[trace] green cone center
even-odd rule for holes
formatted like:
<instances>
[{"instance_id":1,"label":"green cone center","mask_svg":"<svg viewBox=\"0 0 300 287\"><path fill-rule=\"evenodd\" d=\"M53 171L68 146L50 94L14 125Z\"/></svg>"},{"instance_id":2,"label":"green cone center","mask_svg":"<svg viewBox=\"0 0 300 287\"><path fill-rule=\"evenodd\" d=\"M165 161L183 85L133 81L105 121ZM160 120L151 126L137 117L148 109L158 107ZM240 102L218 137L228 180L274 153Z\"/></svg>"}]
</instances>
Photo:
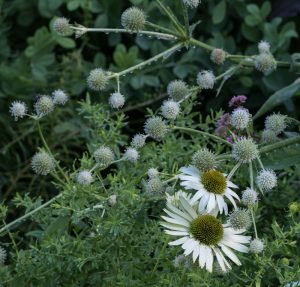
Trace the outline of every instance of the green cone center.
<instances>
[{"instance_id":1,"label":"green cone center","mask_svg":"<svg viewBox=\"0 0 300 287\"><path fill-rule=\"evenodd\" d=\"M218 219L211 215L202 215L197 218L191 222L190 229L190 231L194 238L200 242L201 243L207 245L215 245L219 243L222 239L223 238L224 230L222 224Z\"/></svg>"},{"instance_id":2,"label":"green cone center","mask_svg":"<svg viewBox=\"0 0 300 287\"><path fill-rule=\"evenodd\" d=\"M201 182L206 190L211 193L218 194L220 195L225 193L227 185L227 182L225 176L220 172L216 170L210 170L208 171L203 173L201 177Z\"/></svg>"}]
</instances>

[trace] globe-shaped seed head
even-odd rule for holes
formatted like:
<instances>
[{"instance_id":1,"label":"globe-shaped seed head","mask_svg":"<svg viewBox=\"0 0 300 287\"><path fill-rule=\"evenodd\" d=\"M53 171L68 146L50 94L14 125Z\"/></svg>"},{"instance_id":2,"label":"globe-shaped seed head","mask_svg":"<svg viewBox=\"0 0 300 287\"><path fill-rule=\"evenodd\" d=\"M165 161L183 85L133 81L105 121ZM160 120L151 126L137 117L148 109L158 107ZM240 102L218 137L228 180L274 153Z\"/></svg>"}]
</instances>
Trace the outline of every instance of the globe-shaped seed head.
<instances>
[{"instance_id":1,"label":"globe-shaped seed head","mask_svg":"<svg viewBox=\"0 0 300 287\"><path fill-rule=\"evenodd\" d=\"M203 148L194 153L192 157L192 164L197 167L200 171L204 172L210 170L211 170L217 167L217 162L216 155L212 152L207 149L208 148Z\"/></svg>"},{"instance_id":2,"label":"globe-shaped seed head","mask_svg":"<svg viewBox=\"0 0 300 287\"><path fill-rule=\"evenodd\" d=\"M226 58L226 53L223 49L215 48L211 53L210 58L212 62L218 65L222 65L225 62Z\"/></svg>"},{"instance_id":3,"label":"globe-shaped seed head","mask_svg":"<svg viewBox=\"0 0 300 287\"><path fill-rule=\"evenodd\" d=\"M36 102L34 106L36 113L39 116L37 117L42 117L51 113L54 109L54 103L51 97L46 95L41 95Z\"/></svg>"},{"instance_id":4,"label":"globe-shaped seed head","mask_svg":"<svg viewBox=\"0 0 300 287\"><path fill-rule=\"evenodd\" d=\"M107 86L109 80L108 77L107 73L102 69L101 68L97 68L92 70L91 70L88 77L87 78L87 82L88 86L91 90L98 91L104 91Z\"/></svg>"},{"instance_id":5,"label":"globe-shaped seed head","mask_svg":"<svg viewBox=\"0 0 300 287\"><path fill-rule=\"evenodd\" d=\"M275 71L277 67L277 63L272 54L270 53L261 53L255 57L255 66L258 71L262 72L266 76L270 74L274 71Z\"/></svg>"},{"instance_id":6,"label":"globe-shaped seed head","mask_svg":"<svg viewBox=\"0 0 300 287\"><path fill-rule=\"evenodd\" d=\"M78 184L86 186L91 184L93 181L93 177L90 171L86 170L84 170L80 171L77 175L77 180Z\"/></svg>"},{"instance_id":7,"label":"globe-shaped seed head","mask_svg":"<svg viewBox=\"0 0 300 287\"><path fill-rule=\"evenodd\" d=\"M257 254L261 253L264 249L264 245L263 241L257 238L255 239L253 239L250 243L249 249L251 253Z\"/></svg>"},{"instance_id":8,"label":"globe-shaped seed head","mask_svg":"<svg viewBox=\"0 0 300 287\"><path fill-rule=\"evenodd\" d=\"M53 171L55 167L55 161L53 157L46 152L42 151L41 152L37 152L33 157L31 161L31 166L33 170L36 174L42 175L46 175Z\"/></svg>"},{"instance_id":9,"label":"globe-shaped seed head","mask_svg":"<svg viewBox=\"0 0 300 287\"><path fill-rule=\"evenodd\" d=\"M139 157L139 152L134 148L130 147L128 148L127 148L124 154L124 159L132 163L136 163Z\"/></svg>"},{"instance_id":10,"label":"globe-shaped seed head","mask_svg":"<svg viewBox=\"0 0 300 287\"><path fill-rule=\"evenodd\" d=\"M277 183L277 177L274 171L269 169L267 170L263 169L265 170L261 170L257 176L256 181L257 184L259 188L263 191L269 191L276 187Z\"/></svg>"},{"instance_id":11,"label":"globe-shaped seed head","mask_svg":"<svg viewBox=\"0 0 300 287\"><path fill-rule=\"evenodd\" d=\"M114 158L114 154L110 147L102 146L95 150L94 155L95 160L101 167L105 168L111 164L113 162Z\"/></svg>"},{"instance_id":12,"label":"globe-shaped seed head","mask_svg":"<svg viewBox=\"0 0 300 287\"><path fill-rule=\"evenodd\" d=\"M267 144L269 144L277 142L279 139L276 134L273 130L266 129L264 130L263 131L261 135L261 142Z\"/></svg>"},{"instance_id":13,"label":"globe-shaped seed head","mask_svg":"<svg viewBox=\"0 0 300 287\"><path fill-rule=\"evenodd\" d=\"M198 6L201 2L201 0L183 0L183 1L185 5L186 6L190 8L197 8Z\"/></svg>"},{"instance_id":14,"label":"globe-shaped seed head","mask_svg":"<svg viewBox=\"0 0 300 287\"><path fill-rule=\"evenodd\" d=\"M277 135L283 132L285 129L287 125L286 122L286 117L285 115L277 114L274 113L266 118L265 123L265 127L267 130L271 130Z\"/></svg>"},{"instance_id":15,"label":"globe-shaped seed head","mask_svg":"<svg viewBox=\"0 0 300 287\"><path fill-rule=\"evenodd\" d=\"M65 105L69 98L67 94L63 90L59 89L57 90L56 90L52 93L53 103L57 105Z\"/></svg>"},{"instance_id":16,"label":"globe-shaped seed head","mask_svg":"<svg viewBox=\"0 0 300 287\"><path fill-rule=\"evenodd\" d=\"M146 21L146 16L143 10L140 9L136 7L130 7L124 11L121 17L121 23L124 28L129 31L134 32L138 32L144 28Z\"/></svg>"},{"instance_id":17,"label":"globe-shaped seed head","mask_svg":"<svg viewBox=\"0 0 300 287\"><path fill-rule=\"evenodd\" d=\"M258 149L256 143L251 138L247 138L243 137L238 140L233 144L232 151L232 156L235 160L240 162L243 163L248 163L252 161L258 157L259 155Z\"/></svg>"},{"instance_id":18,"label":"globe-shaped seed head","mask_svg":"<svg viewBox=\"0 0 300 287\"><path fill-rule=\"evenodd\" d=\"M125 97L120 93L117 92L112 94L111 95L109 99L109 103L112 108L117 109L122 108L124 106L125 102Z\"/></svg>"},{"instance_id":19,"label":"globe-shaped seed head","mask_svg":"<svg viewBox=\"0 0 300 287\"><path fill-rule=\"evenodd\" d=\"M149 179L146 184L145 187L147 193L152 194L162 193L164 191L165 187L164 183L161 181L159 177L156 177Z\"/></svg>"},{"instance_id":20,"label":"globe-shaped seed head","mask_svg":"<svg viewBox=\"0 0 300 287\"><path fill-rule=\"evenodd\" d=\"M26 115L27 109L27 107L25 103L20 101L15 101L11 103L9 110L11 114L14 118L15 122L16 121L20 118L22 118Z\"/></svg>"},{"instance_id":21,"label":"globe-shaped seed head","mask_svg":"<svg viewBox=\"0 0 300 287\"><path fill-rule=\"evenodd\" d=\"M181 80L174 80L169 83L167 89L167 93L171 99L172 98L175 101L179 101L183 99L188 95L189 91L188 85L183 81Z\"/></svg>"},{"instance_id":22,"label":"globe-shaped seed head","mask_svg":"<svg viewBox=\"0 0 300 287\"><path fill-rule=\"evenodd\" d=\"M147 172L147 174L150 179L153 178L157 177L159 175L159 171L155 168L149 168Z\"/></svg>"},{"instance_id":23,"label":"globe-shaped seed head","mask_svg":"<svg viewBox=\"0 0 300 287\"><path fill-rule=\"evenodd\" d=\"M258 193L254 190L250 188L248 188L242 192L242 197L241 202L246 206L249 208L251 208L255 206L257 204L258 200Z\"/></svg>"},{"instance_id":24,"label":"globe-shaped seed head","mask_svg":"<svg viewBox=\"0 0 300 287\"><path fill-rule=\"evenodd\" d=\"M251 220L250 215L248 210L244 209L235 209L229 216L229 222L234 230L239 230L248 229L251 225Z\"/></svg>"},{"instance_id":25,"label":"globe-shaped seed head","mask_svg":"<svg viewBox=\"0 0 300 287\"><path fill-rule=\"evenodd\" d=\"M231 124L232 126L238 130L242 130L246 129L249 125L251 118L251 116L248 110L244 108L236 108L232 113L230 118Z\"/></svg>"},{"instance_id":26,"label":"globe-shaped seed head","mask_svg":"<svg viewBox=\"0 0 300 287\"><path fill-rule=\"evenodd\" d=\"M162 106L161 109L163 117L169 120L175 120L179 114L180 112L180 107L179 103L172 100L167 100L169 101L165 101Z\"/></svg>"},{"instance_id":27,"label":"globe-shaped seed head","mask_svg":"<svg viewBox=\"0 0 300 287\"><path fill-rule=\"evenodd\" d=\"M258 47L259 53L269 53L270 51L270 46L269 42L263 40L258 43Z\"/></svg>"},{"instance_id":28,"label":"globe-shaped seed head","mask_svg":"<svg viewBox=\"0 0 300 287\"><path fill-rule=\"evenodd\" d=\"M69 20L63 17L59 17L55 19L52 26L54 31L58 34L62 36L68 36L72 34L73 32L73 31L69 22Z\"/></svg>"},{"instance_id":29,"label":"globe-shaped seed head","mask_svg":"<svg viewBox=\"0 0 300 287\"><path fill-rule=\"evenodd\" d=\"M216 79L212 71L204 70L202 71L200 71L197 76L197 84L203 89L213 89Z\"/></svg>"},{"instance_id":30,"label":"globe-shaped seed head","mask_svg":"<svg viewBox=\"0 0 300 287\"><path fill-rule=\"evenodd\" d=\"M132 147L137 149L141 148L145 145L146 141L146 136L142 134L137 134L132 138L131 145Z\"/></svg>"},{"instance_id":31,"label":"globe-shaped seed head","mask_svg":"<svg viewBox=\"0 0 300 287\"><path fill-rule=\"evenodd\" d=\"M156 140L160 141L161 140L162 140L168 131L168 127L164 120L160 117L156 116L149 118L145 123L144 129L146 134L147 134Z\"/></svg>"}]
</instances>

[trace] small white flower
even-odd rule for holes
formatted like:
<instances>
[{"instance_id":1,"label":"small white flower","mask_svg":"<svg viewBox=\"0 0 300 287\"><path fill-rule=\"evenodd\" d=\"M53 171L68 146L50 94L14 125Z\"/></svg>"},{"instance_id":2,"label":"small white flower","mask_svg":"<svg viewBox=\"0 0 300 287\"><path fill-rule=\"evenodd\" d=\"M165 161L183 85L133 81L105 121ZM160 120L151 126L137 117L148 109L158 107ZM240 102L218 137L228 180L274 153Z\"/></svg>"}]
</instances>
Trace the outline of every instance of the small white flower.
<instances>
[{"instance_id":1,"label":"small white flower","mask_svg":"<svg viewBox=\"0 0 300 287\"><path fill-rule=\"evenodd\" d=\"M257 254L262 252L264 249L264 245L263 241L257 238L255 239L253 239L250 243L249 249L251 253Z\"/></svg>"},{"instance_id":2,"label":"small white flower","mask_svg":"<svg viewBox=\"0 0 300 287\"><path fill-rule=\"evenodd\" d=\"M149 168L147 172L148 177L151 178L157 177L159 174L158 170L155 168Z\"/></svg>"},{"instance_id":3,"label":"small white flower","mask_svg":"<svg viewBox=\"0 0 300 287\"><path fill-rule=\"evenodd\" d=\"M20 101L15 101L11 103L10 109L9 109L12 116L13 116L15 120L16 122L19 118L23 118L26 114L27 110L27 107L25 103Z\"/></svg>"},{"instance_id":4,"label":"small white flower","mask_svg":"<svg viewBox=\"0 0 300 287\"><path fill-rule=\"evenodd\" d=\"M127 148L124 154L124 159L130 161L128 162L136 163L139 157L139 152L134 148L131 147Z\"/></svg>"},{"instance_id":5,"label":"small white flower","mask_svg":"<svg viewBox=\"0 0 300 287\"><path fill-rule=\"evenodd\" d=\"M244 108L236 108L232 113L230 118L231 122L231 125L237 129L238 130L242 130L246 129L249 125L250 119L251 121L251 116L248 110Z\"/></svg>"},{"instance_id":6,"label":"small white flower","mask_svg":"<svg viewBox=\"0 0 300 287\"><path fill-rule=\"evenodd\" d=\"M242 194L242 198L241 200L243 204L250 208L251 207L255 206L258 200L258 193L254 190L250 188L245 189Z\"/></svg>"},{"instance_id":7,"label":"small white flower","mask_svg":"<svg viewBox=\"0 0 300 287\"><path fill-rule=\"evenodd\" d=\"M197 191L196 192L191 200L191 205L200 199L199 206L199 210L203 210L205 209L209 212L216 208L222 213L228 214L228 208L227 204L223 198L227 198L232 203L235 208L237 207L235 200L240 201L239 196L230 188L239 188L230 181L226 179L224 174L216 170L210 170L202 173L195 167L189 166L191 167L183 167L180 169L181 173L178 177L182 180L180 184L186 189L188 190L192 189Z\"/></svg>"},{"instance_id":8,"label":"small white flower","mask_svg":"<svg viewBox=\"0 0 300 287\"><path fill-rule=\"evenodd\" d=\"M269 191L274 188L277 184L277 177L274 171L272 170L261 170L256 179L257 184L259 188L263 191Z\"/></svg>"},{"instance_id":9,"label":"small white flower","mask_svg":"<svg viewBox=\"0 0 300 287\"><path fill-rule=\"evenodd\" d=\"M125 97L120 93L116 93L118 92L111 94L110 98L109 99L109 103L112 108L118 109L123 107L125 103Z\"/></svg>"},{"instance_id":10,"label":"small white flower","mask_svg":"<svg viewBox=\"0 0 300 287\"><path fill-rule=\"evenodd\" d=\"M197 84L203 89L213 89L216 79L212 71L204 70L202 71L200 71L197 76Z\"/></svg>"},{"instance_id":11,"label":"small white flower","mask_svg":"<svg viewBox=\"0 0 300 287\"><path fill-rule=\"evenodd\" d=\"M270 46L269 42L263 40L259 42L258 47L259 53L266 53L270 52Z\"/></svg>"},{"instance_id":12,"label":"small white flower","mask_svg":"<svg viewBox=\"0 0 300 287\"><path fill-rule=\"evenodd\" d=\"M90 185L93 181L93 177L90 171L86 170L84 170L80 171L77 175L77 182L81 185Z\"/></svg>"},{"instance_id":13,"label":"small white flower","mask_svg":"<svg viewBox=\"0 0 300 287\"><path fill-rule=\"evenodd\" d=\"M180 112L180 107L179 103L172 100L167 100L169 101L165 101L162 106L161 109L163 117L170 120L175 120L179 114Z\"/></svg>"},{"instance_id":14,"label":"small white flower","mask_svg":"<svg viewBox=\"0 0 300 287\"><path fill-rule=\"evenodd\" d=\"M59 89L57 90L56 90L52 93L53 99L53 103L59 105L65 105L69 98L68 96L63 90Z\"/></svg>"},{"instance_id":15,"label":"small white flower","mask_svg":"<svg viewBox=\"0 0 300 287\"><path fill-rule=\"evenodd\" d=\"M184 4L188 7L193 8L197 8L198 6L201 2L201 0L183 0Z\"/></svg>"}]
</instances>

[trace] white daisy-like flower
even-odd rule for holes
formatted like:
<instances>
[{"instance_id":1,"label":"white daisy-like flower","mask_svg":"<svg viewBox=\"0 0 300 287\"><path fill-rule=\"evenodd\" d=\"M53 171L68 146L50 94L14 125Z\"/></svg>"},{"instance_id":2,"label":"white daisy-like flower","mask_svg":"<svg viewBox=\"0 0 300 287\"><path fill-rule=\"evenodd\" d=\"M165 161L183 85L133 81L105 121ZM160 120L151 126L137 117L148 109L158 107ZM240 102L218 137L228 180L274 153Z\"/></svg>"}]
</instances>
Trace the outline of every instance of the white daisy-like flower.
<instances>
[{"instance_id":1,"label":"white daisy-like flower","mask_svg":"<svg viewBox=\"0 0 300 287\"><path fill-rule=\"evenodd\" d=\"M221 269L226 272L231 266L227 258L228 258L236 264L241 266L241 262L233 251L234 250L245 253L250 249L244 245L250 242L251 237L247 236L241 235L245 230L234 230L229 223L223 225L220 220L216 218L216 212L215 210L210 213L200 212L194 207L184 198L180 196L179 206L177 207L168 202L164 210L168 216L161 216L165 221L160 223L165 229L166 233L173 236L179 236L180 238L169 243L169 245L179 246L180 244L183 249L186 256L191 254L194 262L199 261L199 266L202 268L206 268L207 271L212 272L214 258L215 256Z\"/></svg>"},{"instance_id":2,"label":"white daisy-like flower","mask_svg":"<svg viewBox=\"0 0 300 287\"><path fill-rule=\"evenodd\" d=\"M179 177L181 180L181 185L186 189L193 189L197 191L192 198L191 201L192 204L200 199L199 206L199 210L205 209L210 213L216 206L222 215L223 212L228 215L228 208L227 204L224 199L224 197L228 199L233 205L236 210L237 206L235 200L240 200L239 196L230 188L239 188L226 178L225 174L222 173L214 169L207 171L201 173L196 167L191 166L187 167L183 167L180 169L181 173Z\"/></svg>"}]
</instances>

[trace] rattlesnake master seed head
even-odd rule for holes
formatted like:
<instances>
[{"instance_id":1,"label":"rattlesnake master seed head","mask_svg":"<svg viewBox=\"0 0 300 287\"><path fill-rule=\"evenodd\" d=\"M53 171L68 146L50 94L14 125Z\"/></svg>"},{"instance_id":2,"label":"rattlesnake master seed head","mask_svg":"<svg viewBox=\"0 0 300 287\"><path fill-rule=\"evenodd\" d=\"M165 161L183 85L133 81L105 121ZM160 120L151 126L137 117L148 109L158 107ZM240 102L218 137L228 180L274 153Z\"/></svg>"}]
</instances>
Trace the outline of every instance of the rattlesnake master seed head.
<instances>
[{"instance_id":1,"label":"rattlesnake master seed head","mask_svg":"<svg viewBox=\"0 0 300 287\"><path fill-rule=\"evenodd\" d=\"M263 40L258 43L258 47L259 53L269 53L270 51L270 46L269 42Z\"/></svg>"},{"instance_id":2,"label":"rattlesnake master seed head","mask_svg":"<svg viewBox=\"0 0 300 287\"><path fill-rule=\"evenodd\" d=\"M215 48L211 53L210 58L212 62L218 65L222 65L225 62L226 58L226 53L223 49Z\"/></svg>"},{"instance_id":3,"label":"rattlesnake master seed head","mask_svg":"<svg viewBox=\"0 0 300 287\"><path fill-rule=\"evenodd\" d=\"M251 220L250 215L248 210L244 209L235 209L229 216L229 222L234 230L238 230L247 229L251 226Z\"/></svg>"},{"instance_id":4,"label":"rattlesnake master seed head","mask_svg":"<svg viewBox=\"0 0 300 287\"><path fill-rule=\"evenodd\" d=\"M0 267L2 264L3 266L5 262L7 257L7 253L5 249L4 248L0 246Z\"/></svg>"},{"instance_id":5,"label":"rattlesnake master seed head","mask_svg":"<svg viewBox=\"0 0 300 287\"><path fill-rule=\"evenodd\" d=\"M46 95L41 95L36 102L34 106L36 113L39 117L42 117L51 113L54 109L54 103L51 97Z\"/></svg>"},{"instance_id":6,"label":"rattlesnake master seed head","mask_svg":"<svg viewBox=\"0 0 300 287\"><path fill-rule=\"evenodd\" d=\"M193 154L192 159L192 164L198 168L199 170L203 172L214 169L217 165L216 155L212 152L207 149L208 148L203 148Z\"/></svg>"},{"instance_id":7,"label":"rattlesnake master seed head","mask_svg":"<svg viewBox=\"0 0 300 287\"><path fill-rule=\"evenodd\" d=\"M41 152L39 152L34 155L31 161L31 166L33 170L36 174L42 175L46 175L53 171L55 167L55 161L53 157L47 153L43 151Z\"/></svg>"},{"instance_id":8,"label":"rattlesnake master seed head","mask_svg":"<svg viewBox=\"0 0 300 287\"><path fill-rule=\"evenodd\" d=\"M22 118L26 115L27 109L27 107L25 103L20 101L15 101L11 103L9 110L11 114L14 118L15 122L16 121L20 118Z\"/></svg>"},{"instance_id":9,"label":"rattlesnake master seed head","mask_svg":"<svg viewBox=\"0 0 300 287\"><path fill-rule=\"evenodd\" d=\"M143 29L145 25L146 20L146 16L143 10L140 9L136 7L130 7L124 11L121 17L121 23L124 28L129 31L133 32L137 32Z\"/></svg>"},{"instance_id":10,"label":"rattlesnake master seed head","mask_svg":"<svg viewBox=\"0 0 300 287\"><path fill-rule=\"evenodd\" d=\"M200 71L197 76L197 84L203 89L212 89L214 86L214 82L215 84L216 79L212 71L204 70L202 71Z\"/></svg>"},{"instance_id":11,"label":"rattlesnake master seed head","mask_svg":"<svg viewBox=\"0 0 300 287\"><path fill-rule=\"evenodd\" d=\"M102 167L106 167L110 165L114 159L114 154L112 150L108 147L104 146L102 146L96 150L95 151L93 155L95 159L96 162Z\"/></svg>"},{"instance_id":12,"label":"rattlesnake master seed head","mask_svg":"<svg viewBox=\"0 0 300 287\"><path fill-rule=\"evenodd\" d=\"M161 109L163 117L169 120L175 120L179 114L180 112L180 105L179 103L172 100L167 100L169 101L165 101L162 106Z\"/></svg>"},{"instance_id":13,"label":"rattlesnake master seed head","mask_svg":"<svg viewBox=\"0 0 300 287\"><path fill-rule=\"evenodd\" d=\"M274 171L269 169L270 170L261 170L259 174L257 175L256 182L259 188L263 191L269 191L275 187L276 187L277 183L277 177Z\"/></svg>"},{"instance_id":14,"label":"rattlesnake master seed head","mask_svg":"<svg viewBox=\"0 0 300 287\"><path fill-rule=\"evenodd\" d=\"M187 7L192 8L197 8L198 6L201 2L201 0L183 0L184 3Z\"/></svg>"},{"instance_id":15,"label":"rattlesnake master seed head","mask_svg":"<svg viewBox=\"0 0 300 287\"><path fill-rule=\"evenodd\" d=\"M107 86L109 80L108 77L107 73L102 69L101 68L97 68L92 70L91 70L88 77L87 78L87 82L88 86L91 90L98 91L103 91Z\"/></svg>"},{"instance_id":16,"label":"rattlesnake master seed head","mask_svg":"<svg viewBox=\"0 0 300 287\"><path fill-rule=\"evenodd\" d=\"M256 143L252 140L254 139L248 138L243 137L239 139L233 144L232 151L232 157L237 161L244 163L248 163L255 159L259 156L259 152Z\"/></svg>"},{"instance_id":17,"label":"rattlesnake master seed head","mask_svg":"<svg viewBox=\"0 0 300 287\"><path fill-rule=\"evenodd\" d=\"M264 130L263 131L261 135L261 142L267 144L269 144L277 142L279 139L276 134L273 130L266 129Z\"/></svg>"},{"instance_id":18,"label":"rattlesnake master seed head","mask_svg":"<svg viewBox=\"0 0 300 287\"><path fill-rule=\"evenodd\" d=\"M250 188L247 188L247 189L243 191L242 196L241 202L246 206L249 208L250 208L256 205L258 201L258 193L254 190Z\"/></svg>"},{"instance_id":19,"label":"rattlesnake master seed head","mask_svg":"<svg viewBox=\"0 0 300 287\"><path fill-rule=\"evenodd\" d=\"M266 118L265 123L265 127L267 130L271 130L277 135L284 131L287 125L286 124L286 117L285 115L277 114L274 113Z\"/></svg>"},{"instance_id":20,"label":"rattlesnake master seed head","mask_svg":"<svg viewBox=\"0 0 300 287\"><path fill-rule=\"evenodd\" d=\"M275 71L277 67L277 63L272 54L270 53L261 53L255 57L255 66L257 70L263 73L265 74L263 75L268 75Z\"/></svg>"},{"instance_id":21,"label":"rattlesnake master seed head","mask_svg":"<svg viewBox=\"0 0 300 287\"><path fill-rule=\"evenodd\" d=\"M242 130L246 129L249 125L251 118L251 116L248 110L244 108L236 108L232 113L230 118L231 124L232 126L238 130Z\"/></svg>"},{"instance_id":22,"label":"rattlesnake master seed head","mask_svg":"<svg viewBox=\"0 0 300 287\"><path fill-rule=\"evenodd\" d=\"M65 105L69 98L68 96L63 90L59 89L57 90L55 90L52 94L53 99L53 103L57 105Z\"/></svg>"},{"instance_id":23,"label":"rattlesnake master seed head","mask_svg":"<svg viewBox=\"0 0 300 287\"><path fill-rule=\"evenodd\" d=\"M141 148L145 145L146 141L146 136L142 134L137 134L132 138L131 145L132 147L137 148L135 149Z\"/></svg>"},{"instance_id":24,"label":"rattlesnake master seed head","mask_svg":"<svg viewBox=\"0 0 300 287\"><path fill-rule=\"evenodd\" d=\"M117 109L122 108L125 103L125 97L120 93L117 92L112 94L111 95L109 99L109 103L111 107Z\"/></svg>"},{"instance_id":25,"label":"rattlesnake master seed head","mask_svg":"<svg viewBox=\"0 0 300 287\"><path fill-rule=\"evenodd\" d=\"M78 184L83 185L90 185L93 181L93 177L90 171L86 170L84 170L80 171L77 175L77 180Z\"/></svg>"},{"instance_id":26,"label":"rattlesnake master seed head","mask_svg":"<svg viewBox=\"0 0 300 287\"><path fill-rule=\"evenodd\" d=\"M168 127L164 120L160 117L159 116L155 116L148 119L147 120L144 127L145 133L147 134L153 138L159 141L163 139L166 134L168 130Z\"/></svg>"},{"instance_id":27,"label":"rattlesnake master seed head","mask_svg":"<svg viewBox=\"0 0 300 287\"><path fill-rule=\"evenodd\" d=\"M155 177L148 180L145 186L146 190L147 193L152 194L162 193L164 191L165 187L164 183L157 177Z\"/></svg>"},{"instance_id":28,"label":"rattlesnake master seed head","mask_svg":"<svg viewBox=\"0 0 300 287\"><path fill-rule=\"evenodd\" d=\"M255 239L253 239L250 243L249 249L251 253L257 254L261 253L264 249L264 245L263 241L257 238Z\"/></svg>"},{"instance_id":29,"label":"rattlesnake master seed head","mask_svg":"<svg viewBox=\"0 0 300 287\"><path fill-rule=\"evenodd\" d=\"M68 19L63 17L59 17L55 19L52 26L54 31L58 34L62 36L68 36L72 34L73 32L73 31L70 24Z\"/></svg>"},{"instance_id":30,"label":"rattlesnake master seed head","mask_svg":"<svg viewBox=\"0 0 300 287\"><path fill-rule=\"evenodd\" d=\"M147 172L147 174L150 179L153 178L157 177L159 174L158 170L155 168L149 168Z\"/></svg>"},{"instance_id":31,"label":"rattlesnake master seed head","mask_svg":"<svg viewBox=\"0 0 300 287\"><path fill-rule=\"evenodd\" d=\"M136 163L139 157L139 152L134 148L130 147L128 148L127 148L124 154L125 161L126 160L130 162L135 163Z\"/></svg>"},{"instance_id":32,"label":"rattlesnake master seed head","mask_svg":"<svg viewBox=\"0 0 300 287\"><path fill-rule=\"evenodd\" d=\"M184 81L180 80L174 80L168 84L167 91L168 95L175 101L179 101L183 99L188 95L189 91L187 84Z\"/></svg>"}]
</instances>

